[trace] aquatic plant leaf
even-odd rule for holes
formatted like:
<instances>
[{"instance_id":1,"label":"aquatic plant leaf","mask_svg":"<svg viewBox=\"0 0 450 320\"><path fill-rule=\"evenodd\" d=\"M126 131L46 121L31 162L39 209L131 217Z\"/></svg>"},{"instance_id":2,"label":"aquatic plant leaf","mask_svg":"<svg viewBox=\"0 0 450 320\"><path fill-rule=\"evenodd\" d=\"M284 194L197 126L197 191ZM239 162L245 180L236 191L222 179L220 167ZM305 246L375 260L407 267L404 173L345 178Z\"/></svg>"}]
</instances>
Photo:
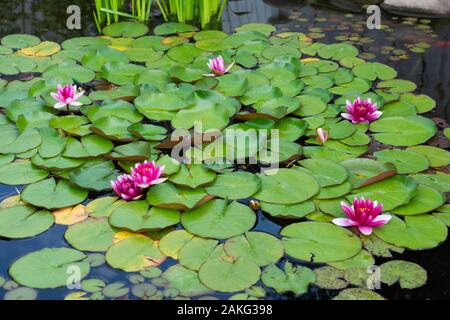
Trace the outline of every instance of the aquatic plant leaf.
<instances>
[{"instance_id":1,"label":"aquatic plant leaf","mask_svg":"<svg viewBox=\"0 0 450 320\"><path fill-rule=\"evenodd\" d=\"M289 225L281 230L286 253L290 256L297 259L319 263L332 262L341 261L352 257L358 253L362 247L360 240L348 230L343 228L338 227L329 223L315 222L303 222Z\"/></svg>"},{"instance_id":2,"label":"aquatic plant leaf","mask_svg":"<svg viewBox=\"0 0 450 320\"><path fill-rule=\"evenodd\" d=\"M163 229L170 226L178 224L180 221L180 212L176 210L152 207L151 209L146 201L135 201L127 203L116 208L109 217L109 221L112 226L137 232L158 229Z\"/></svg>"},{"instance_id":3,"label":"aquatic plant leaf","mask_svg":"<svg viewBox=\"0 0 450 320\"><path fill-rule=\"evenodd\" d=\"M413 215L430 212L436 209L444 204L446 199L445 200L444 194L433 188L428 186L419 184L414 195L408 203L401 206L391 211L393 213L406 216Z\"/></svg>"},{"instance_id":4,"label":"aquatic plant leaf","mask_svg":"<svg viewBox=\"0 0 450 320\"><path fill-rule=\"evenodd\" d=\"M97 252L106 252L113 243L113 239L115 231L110 225L107 218L98 218L100 219L91 218L82 222L74 224L67 229L64 235L67 242L74 248L82 251Z\"/></svg>"},{"instance_id":5,"label":"aquatic plant leaf","mask_svg":"<svg viewBox=\"0 0 450 320\"><path fill-rule=\"evenodd\" d=\"M111 267L128 272L135 272L143 270L147 268L161 264L166 259L162 254L153 240L143 235L137 235L129 237L114 244L109 248L106 254L106 261Z\"/></svg>"},{"instance_id":6,"label":"aquatic plant leaf","mask_svg":"<svg viewBox=\"0 0 450 320\"><path fill-rule=\"evenodd\" d=\"M185 231L187 230L181 229L183 230L178 230L170 232L163 237L160 241L159 248L163 254L174 259L178 259L179 251L195 236Z\"/></svg>"},{"instance_id":7,"label":"aquatic plant leaf","mask_svg":"<svg viewBox=\"0 0 450 320\"><path fill-rule=\"evenodd\" d=\"M63 208L81 203L89 196L87 191L70 185L66 180L60 180L57 184L54 177L27 185L21 195L22 200L37 207L42 207L48 209L54 209Z\"/></svg>"},{"instance_id":8,"label":"aquatic plant leaf","mask_svg":"<svg viewBox=\"0 0 450 320\"><path fill-rule=\"evenodd\" d=\"M225 173L217 176L216 180L210 185L206 187L206 191L210 194L221 197L221 198L235 200L240 199L244 199L252 196L259 190L261 186L261 182L259 177L250 173L246 172L233 172L229 173Z\"/></svg>"},{"instance_id":9,"label":"aquatic plant leaf","mask_svg":"<svg viewBox=\"0 0 450 320\"><path fill-rule=\"evenodd\" d=\"M373 291L365 289L355 288L350 288L342 291L336 296L332 299L335 300L385 300L381 295Z\"/></svg>"},{"instance_id":10,"label":"aquatic plant leaf","mask_svg":"<svg viewBox=\"0 0 450 320\"><path fill-rule=\"evenodd\" d=\"M396 246L404 247L415 250L433 248L437 246L447 238L447 227L443 222L431 215L425 214L420 215L406 216L403 220L395 216L391 220L388 224L382 226L374 229L375 235L387 242Z\"/></svg>"},{"instance_id":11,"label":"aquatic plant leaf","mask_svg":"<svg viewBox=\"0 0 450 320\"><path fill-rule=\"evenodd\" d=\"M20 49L31 46L35 46L39 44L41 41L38 37L32 35L24 34L11 34L2 38L1 43L4 46L14 49Z\"/></svg>"},{"instance_id":12,"label":"aquatic plant leaf","mask_svg":"<svg viewBox=\"0 0 450 320\"><path fill-rule=\"evenodd\" d=\"M314 269L314 274L315 272L316 278L314 284L316 286L323 289L334 290L338 290L346 288L349 284L345 279L345 271L335 268L331 266L325 266L318 268Z\"/></svg>"},{"instance_id":13,"label":"aquatic plant leaf","mask_svg":"<svg viewBox=\"0 0 450 320\"><path fill-rule=\"evenodd\" d=\"M169 281L170 287L175 288L179 291L182 296L189 297L197 296L207 294L212 291L201 283L197 272L186 268L179 264L170 267L163 273L162 277Z\"/></svg>"},{"instance_id":14,"label":"aquatic plant leaf","mask_svg":"<svg viewBox=\"0 0 450 320\"><path fill-rule=\"evenodd\" d=\"M423 155L419 153L412 150L387 149L375 152L374 154L377 159L378 160L385 163L393 163L395 166L398 174L404 174L417 173L428 169L430 164L427 158Z\"/></svg>"},{"instance_id":15,"label":"aquatic plant leaf","mask_svg":"<svg viewBox=\"0 0 450 320\"><path fill-rule=\"evenodd\" d=\"M349 171L349 180L352 184L354 188L359 188L370 185L389 178L395 175L397 169L390 163L384 163L370 159L360 158L354 159L349 159L340 163Z\"/></svg>"},{"instance_id":16,"label":"aquatic plant leaf","mask_svg":"<svg viewBox=\"0 0 450 320\"><path fill-rule=\"evenodd\" d=\"M443 149L437 148L437 147L421 145L422 146L418 146L408 147L407 150L419 153L425 156L428 160L431 167L441 167L446 166L450 164L450 152Z\"/></svg>"},{"instance_id":17,"label":"aquatic plant leaf","mask_svg":"<svg viewBox=\"0 0 450 320\"><path fill-rule=\"evenodd\" d=\"M369 198L383 204L383 210L388 211L392 210L402 205L409 203L416 191L417 187L417 183L411 177L397 175L375 183L355 190L355 194L350 195L346 197L349 202L353 201L354 197L360 198L361 197Z\"/></svg>"},{"instance_id":18,"label":"aquatic plant leaf","mask_svg":"<svg viewBox=\"0 0 450 320\"><path fill-rule=\"evenodd\" d=\"M317 158L315 159L307 159L298 162L303 167L311 171L317 179L321 187L325 187L334 185L338 185L344 183L347 179L349 175L347 169L342 165L336 162L330 160Z\"/></svg>"},{"instance_id":19,"label":"aquatic plant leaf","mask_svg":"<svg viewBox=\"0 0 450 320\"><path fill-rule=\"evenodd\" d=\"M181 221L183 226L188 231L193 234L204 237L216 239L227 239L231 237L239 235L251 229L254 225L256 221L256 217L253 211L247 206L234 201L229 204L224 200L217 199L208 202L201 206L186 212L182 214Z\"/></svg>"},{"instance_id":20,"label":"aquatic plant leaf","mask_svg":"<svg viewBox=\"0 0 450 320\"><path fill-rule=\"evenodd\" d=\"M143 23L135 22L116 22L118 23L113 23L107 26L103 29L103 33L108 36L114 37L135 38L139 37L146 34L149 30L147 26Z\"/></svg>"},{"instance_id":21,"label":"aquatic plant leaf","mask_svg":"<svg viewBox=\"0 0 450 320\"><path fill-rule=\"evenodd\" d=\"M12 207L0 209L0 236L11 239L16 239L32 237L42 233L50 228L55 223L52 215L49 211L43 210L39 210L30 206L20 205L16 205Z\"/></svg>"},{"instance_id":22,"label":"aquatic plant leaf","mask_svg":"<svg viewBox=\"0 0 450 320\"><path fill-rule=\"evenodd\" d=\"M297 297L307 292L309 285L315 281L316 277L315 273L309 268L301 266L293 266L290 262L286 262L284 266L284 271L282 270L274 264L267 266L263 271L261 278L262 282L267 286L275 289L279 293L293 292Z\"/></svg>"},{"instance_id":23,"label":"aquatic plant leaf","mask_svg":"<svg viewBox=\"0 0 450 320\"><path fill-rule=\"evenodd\" d=\"M9 273L15 281L24 286L41 289L54 288L65 286L67 283L67 271L70 266L77 268L79 271L80 280L84 278L90 271L90 267L88 263L83 260L87 255L77 250L68 248L46 248L41 250L29 253L15 261L9 268Z\"/></svg>"},{"instance_id":24,"label":"aquatic plant leaf","mask_svg":"<svg viewBox=\"0 0 450 320\"><path fill-rule=\"evenodd\" d=\"M181 248L178 253L178 259L181 265L190 269L198 271L203 263L209 259L213 258L217 256L216 249L221 249L221 247L217 247L218 243L217 240L194 237L185 243Z\"/></svg>"},{"instance_id":25,"label":"aquatic plant leaf","mask_svg":"<svg viewBox=\"0 0 450 320\"><path fill-rule=\"evenodd\" d=\"M180 210L185 210L193 208L198 205L203 201L208 200L207 195L204 189L200 188L193 189L180 187L177 187L167 181L166 183L160 184L153 186L151 190L147 193L147 201L152 205L157 207L173 209Z\"/></svg>"},{"instance_id":26,"label":"aquatic plant leaf","mask_svg":"<svg viewBox=\"0 0 450 320\"><path fill-rule=\"evenodd\" d=\"M275 174L267 175L260 175L261 181L262 182L261 189L254 196L255 198L265 202L280 204L292 204L301 202L309 199L319 192L319 183L314 177L306 173L291 169L278 169Z\"/></svg>"},{"instance_id":27,"label":"aquatic plant leaf","mask_svg":"<svg viewBox=\"0 0 450 320\"><path fill-rule=\"evenodd\" d=\"M284 252L283 246L280 240L269 234L262 232L248 232L243 235L228 239L225 243L224 248L226 254L234 259L244 258L253 261L259 266L265 266L271 264L277 263L279 259L283 256Z\"/></svg>"},{"instance_id":28,"label":"aquatic plant leaf","mask_svg":"<svg viewBox=\"0 0 450 320\"><path fill-rule=\"evenodd\" d=\"M381 282L391 286L397 282L399 282L401 289L414 289L422 286L426 284L427 280L427 271L417 264L401 260L394 260L383 263L380 267Z\"/></svg>"},{"instance_id":29,"label":"aquatic plant leaf","mask_svg":"<svg viewBox=\"0 0 450 320\"><path fill-rule=\"evenodd\" d=\"M260 268L255 264L249 260L242 258L235 261L229 261L222 258L215 258L209 260L202 265L199 271L199 277L202 283L213 290L221 292L234 292L243 290L248 288L255 284L259 280L261 273Z\"/></svg>"},{"instance_id":30,"label":"aquatic plant leaf","mask_svg":"<svg viewBox=\"0 0 450 320\"><path fill-rule=\"evenodd\" d=\"M33 165L31 161L27 160L19 160L0 166L0 183L8 185L15 185L28 184L36 182L45 179L50 173L46 170L41 169Z\"/></svg>"},{"instance_id":31,"label":"aquatic plant leaf","mask_svg":"<svg viewBox=\"0 0 450 320\"><path fill-rule=\"evenodd\" d=\"M88 190L99 191L104 191L112 189L111 185L111 181L113 181L118 177L119 173L115 168L112 161L95 161L91 163L88 163L73 171L69 175L70 180L74 185Z\"/></svg>"},{"instance_id":32,"label":"aquatic plant leaf","mask_svg":"<svg viewBox=\"0 0 450 320\"><path fill-rule=\"evenodd\" d=\"M216 173L206 168L200 164L191 164L188 168L188 166L182 164L179 171L169 177L169 181L175 184L189 187L193 189L206 184L213 182L216 178Z\"/></svg>"}]
</instances>

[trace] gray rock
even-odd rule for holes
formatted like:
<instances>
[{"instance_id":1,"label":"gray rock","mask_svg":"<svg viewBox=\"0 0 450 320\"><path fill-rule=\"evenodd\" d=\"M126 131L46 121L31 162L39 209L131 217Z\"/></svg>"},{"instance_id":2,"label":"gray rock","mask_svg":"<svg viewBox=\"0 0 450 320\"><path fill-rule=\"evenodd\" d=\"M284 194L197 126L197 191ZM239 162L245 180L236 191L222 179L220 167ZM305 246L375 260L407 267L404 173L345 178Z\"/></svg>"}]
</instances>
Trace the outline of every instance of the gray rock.
<instances>
[{"instance_id":1,"label":"gray rock","mask_svg":"<svg viewBox=\"0 0 450 320\"><path fill-rule=\"evenodd\" d=\"M450 0L385 0L382 6L387 10L393 11L396 13L406 12L420 14L440 16L446 16L450 15Z\"/></svg>"}]
</instances>

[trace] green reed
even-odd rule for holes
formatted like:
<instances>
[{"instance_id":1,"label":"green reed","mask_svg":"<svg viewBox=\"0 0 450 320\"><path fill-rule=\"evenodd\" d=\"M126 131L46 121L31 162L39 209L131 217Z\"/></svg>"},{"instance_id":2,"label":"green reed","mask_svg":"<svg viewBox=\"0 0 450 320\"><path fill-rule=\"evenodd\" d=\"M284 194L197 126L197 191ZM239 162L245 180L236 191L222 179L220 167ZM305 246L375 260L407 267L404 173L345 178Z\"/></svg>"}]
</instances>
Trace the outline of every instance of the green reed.
<instances>
[{"instance_id":1,"label":"green reed","mask_svg":"<svg viewBox=\"0 0 450 320\"><path fill-rule=\"evenodd\" d=\"M200 25L202 29L213 27L221 21L222 14L229 0L156 0L165 21L174 20L183 23L190 23Z\"/></svg>"},{"instance_id":2,"label":"green reed","mask_svg":"<svg viewBox=\"0 0 450 320\"><path fill-rule=\"evenodd\" d=\"M94 19L98 29L100 33L103 25L109 25L114 22L118 22L121 17L134 20L146 22L150 19L151 9L153 0L131 0L131 13L125 12L125 0L95 0L95 4Z\"/></svg>"}]
</instances>

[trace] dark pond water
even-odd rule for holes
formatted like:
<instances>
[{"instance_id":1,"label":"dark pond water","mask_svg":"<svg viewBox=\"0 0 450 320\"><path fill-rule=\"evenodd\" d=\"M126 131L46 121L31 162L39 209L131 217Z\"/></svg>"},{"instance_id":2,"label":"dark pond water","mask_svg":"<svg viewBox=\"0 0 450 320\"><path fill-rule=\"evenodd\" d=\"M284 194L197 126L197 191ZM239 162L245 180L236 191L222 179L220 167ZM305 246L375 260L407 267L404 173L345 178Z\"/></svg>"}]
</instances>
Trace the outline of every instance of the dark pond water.
<instances>
[{"instance_id":1,"label":"dark pond water","mask_svg":"<svg viewBox=\"0 0 450 320\"><path fill-rule=\"evenodd\" d=\"M319 37L318 41L327 43L336 42L336 36L356 37L368 37L375 41L358 47L363 52L374 55L373 59L393 66L399 73L399 78L408 79L418 84L418 91L433 97L438 103L438 107L428 116L442 118L450 122L450 28L449 19L432 20L426 32L416 28L414 21L412 24L387 12L383 12L383 23L391 26L392 31L353 28L368 17L358 6L352 5L341 8L334 7L327 1L318 1L314 4L302 4L302 1L270 0L242 0L231 1L228 9L224 14L223 29L229 33L240 24L251 22L265 22L273 24L283 31L299 31ZM79 36L96 35L96 28L91 18L91 1L81 0L61 0L57 2L49 0L0 0L0 37L13 33L27 33L36 35L43 39L61 42L65 39ZM401 290L398 285L388 288L384 286L380 292L387 299L443 299L450 298L450 240L435 249L418 252L409 251L398 257L404 260L415 262L427 269L429 279L426 286L413 290ZM7 269L13 261L29 252L48 247L68 246L63 237L66 227L56 225L47 232L31 239L9 241L0 239L0 276L8 278ZM90 277L102 278L109 283L117 281L128 283L129 275L104 265L91 270ZM73 4L79 5L82 11L82 30L67 30L66 25L66 7ZM277 235L282 227L282 223L269 220L260 212L258 222L255 229ZM38 299L61 299L70 291L65 288L39 291ZM301 299L328 299L338 292L319 290L313 287L308 294L302 296ZM408 50L419 42L426 42L432 46L422 54L415 53ZM0 185L0 200L17 193L15 188ZM293 297L287 296L280 296L273 292L269 292L268 299L288 299ZM166 268L175 262L169 259L160 268ZM384 46L393 47L387 52L382 52ZM230 295L217 294L217 298L226 298ZM0 299L6 292L0 288ZM151 24L158 24L158 19Z\"/></svg>"}]
</instances>

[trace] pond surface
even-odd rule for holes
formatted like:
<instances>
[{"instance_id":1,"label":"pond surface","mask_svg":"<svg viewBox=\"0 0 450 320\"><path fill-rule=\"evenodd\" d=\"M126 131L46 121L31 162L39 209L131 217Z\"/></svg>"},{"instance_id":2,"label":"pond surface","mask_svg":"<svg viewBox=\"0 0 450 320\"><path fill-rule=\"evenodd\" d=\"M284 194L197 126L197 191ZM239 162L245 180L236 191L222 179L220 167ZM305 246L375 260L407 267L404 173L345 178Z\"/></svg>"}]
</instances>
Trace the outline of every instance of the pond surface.
<instances>
[{"instance_id":1,"label":"pond surface","mask_svg":"<svg viewBox=\"0 0 450 320\"><path fill-rule=\"evenodd\" d=\"M367 16L360 12L350 12L328 5L326 0L313 5L282 4L286 1L274 1L245 0L230 2L229 9L225 12L223 25L225 31L230 32L236 27L244 23L257 22L274 24L280 31L297 31L302 32L324 43L334 43L339 41L335 37L347 37L363 52L367 54L368 61L378 61L394 67L399 73L399 78L411 80L419 86L417 92L427 94L437 101L438 107L426 116L437 117L450 121L450 50L450 23L448 19L433 20L424 24L430 27L417 28L419 21L409 20L383 12L383 24L389 25L392 30L369 30L361 26ZM66 39L81 36L96 35L96 28L91 19L88 1L64 0L55 5L53 1L38 0L32 1L12 1L1 0L2 9L0 13L0 38L5 35L15 33L23 33L34 34L42 39L60 42ZM394 257L417 263L428 271L428 283L423 287L412 290L405 290L396 285L390 287L384 286L380 292L387 299L444 299L450 297L450 243L448 239L445 243L434 249L415 252L411 251ZM0 240L0 275L9 280L7 270L13 261L27 253L48 247L70 247L64 240L65 226L54 225L50 230L36 237L23 240ZM109 284L117 281L129 284L130 275L111 268L106 264L91 270L90 277L104 279ZM77 4L82 8L83 19L81 30L68 30L65 26L66 4ZM279 237L279 232L283 226L283 222L271 220L259 211L257 224L254 230L267 232ZM337 292L318 289L312 286L309 292L300 299L328 299L335 296ZM38 299L61 299L71 291L65 288L39 291ZM23 188L0 185L0 200L15 194ZM280 296L274 290L269 290L268 299L293 299L291 295ZM418 41L430 45L422 52L413 52ZM168 259L159 267L163 270L176 263L173 259ZM216 298L229 298L229 294L215 294ZM362 38L373 39L368 43L360 42ZM0 298L6 292L0 288Z\"/></svg>"}]
</instances>

